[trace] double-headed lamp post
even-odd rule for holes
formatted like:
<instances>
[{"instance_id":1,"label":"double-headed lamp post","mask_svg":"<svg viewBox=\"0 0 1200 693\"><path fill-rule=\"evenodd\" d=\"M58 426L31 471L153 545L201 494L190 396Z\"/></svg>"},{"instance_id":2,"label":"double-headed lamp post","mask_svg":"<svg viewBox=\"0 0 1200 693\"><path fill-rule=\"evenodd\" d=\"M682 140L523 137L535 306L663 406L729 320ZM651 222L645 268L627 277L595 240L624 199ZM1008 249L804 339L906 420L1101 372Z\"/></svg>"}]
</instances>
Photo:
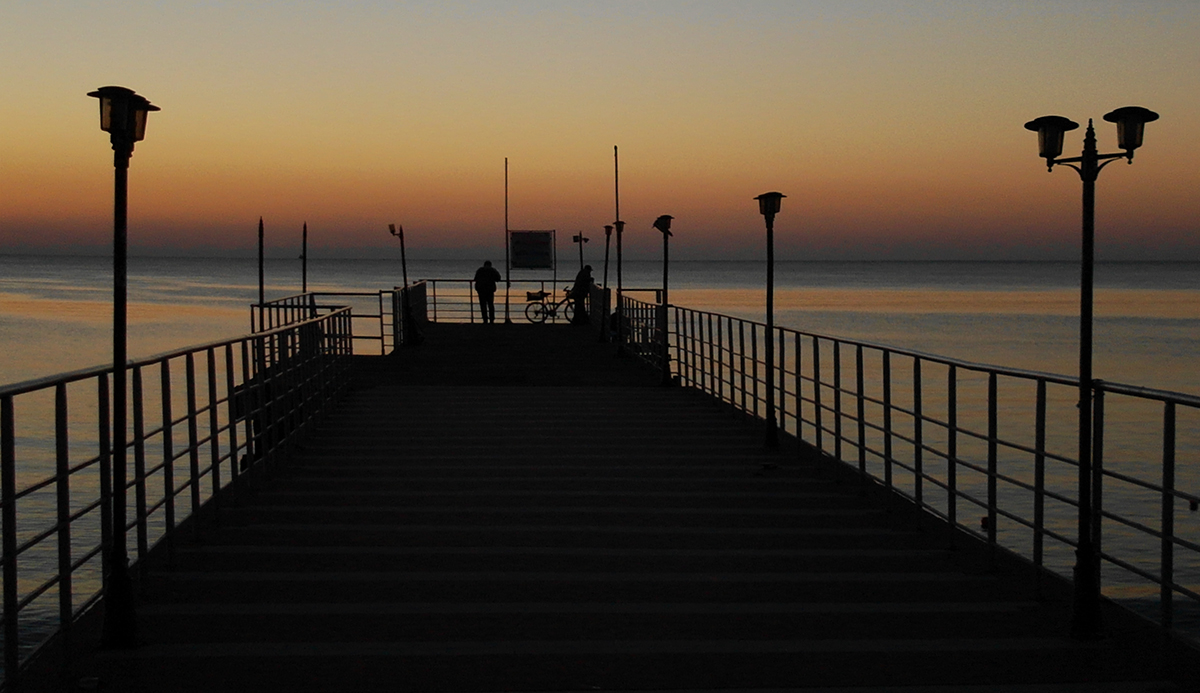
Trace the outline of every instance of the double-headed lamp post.
<instances>
[{"instance_id":1,"label":"double-headed lamp post","mask_svg":"<svg viewBox=\"0 0 1200 693\"><path fill-rule=\"evenodd\" d=\"M781 201L786 196L778 192L768 192L754 198L759 202L759 209L764 218L766 227L767 261L766 314L765 356L766 362L766 420L765 445L769 448L778 448L778 430L776 421L774 355L775 334L774 329L774 268L773 227L775 215L780 211Z\"/></svg>"},{"instance_id":2,"label":"double-headed lamp post","mask_svg":"<svg viewBox=\"0 0 1200 693\"><path fill-rule=\"evenodd\" d=\"M661 215L653 223L653 227L663 233L663 287L658 319L659 327L659 335L662 347L661 359L662 363L662 377L661 381L663 385L670 385L672 381L671 377L668 321L669 309L669 239L672 235L670 230L673 217L669 215Z\"/></svg>"},{"instance_id":3,"label":"double-headed lamp post","mask_svg":"<svg viewBox=\"0 0 1200 693\"><path fill-rule=\"evenodd\" d=\"M1118 144L1123 153L1098 154L1093 124L1089 118L1081 157L1061 158L1065 133L1078 128L1078 124L1064 117L1052 115L1038 118L1025 124L1025 128L1038 133L1039 155L1045 159L1049 170L1055 165L1065 165L1077 171L1083 183L1082 214L1081 290L1079 356L1078 493L1078 533L1074 583L1072 631L1078 637L1093 637L1101 627L1100 604L1100 561L1098 541L1100 521L1093 503L1102 482L1093 465L1093 439L1092 402L1094 387L1092 374L1094 227L1095 182L1101 169L1116 159L1124 158L1131 164L1136 149L1142 145L1144 124L1158 119L1158 114L1142 107L1130 106L1117 109L1105 115L1104 120L1117 124Z\"/></svg>"},{"instance_id":4,"label":"double-headed lamp post","mask_svg":"<svg viewBox=\"0 0 1200 693\"><path fill-rule=\"evenodd\" d=\"M107 85L87 95L99 99L101 129L109 133L114 155L114 236L113 251L114 283L113 306L113 357L111 483L110 543L106 558L107 568L104 577L105 616L103 627L103 640L107 646L128 647L136 645L136 618L132 583L128 572L125 534L126 524L126 425L127 231L127 173L135 142L144 138L148 112L161 110L143 97L126 88Z\"/></svg>"}]
</instances>

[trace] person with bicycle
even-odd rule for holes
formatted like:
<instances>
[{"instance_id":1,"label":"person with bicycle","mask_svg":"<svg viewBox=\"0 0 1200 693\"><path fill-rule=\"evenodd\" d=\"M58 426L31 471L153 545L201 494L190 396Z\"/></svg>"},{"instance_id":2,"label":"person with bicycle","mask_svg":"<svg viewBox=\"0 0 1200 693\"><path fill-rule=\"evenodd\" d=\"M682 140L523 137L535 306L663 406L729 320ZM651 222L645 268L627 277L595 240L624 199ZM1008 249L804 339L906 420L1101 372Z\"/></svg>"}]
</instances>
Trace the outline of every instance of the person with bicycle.
<instances>
[{"instance_id":1,"label":"person with bicycle","mask_svg":"<svg viewBox=\"0 0 1200 693\"><path fill-rule=\"evenodd\" d=\"M498 282L502 280L500 273L492 266L492 262L488 259L476 272L474 278L474 286L477 293L483 322L485 324L491 324L495 322L494 295L497 289Z\"/></svg>"},{"instance_id":2,"label":"person with bicycle","mask_svg":"<svg viewBox=\"0 0 1200 693\"><path fill-rule=\"evenodd\" d=\"M589 324L589 318L585 306L587 297L594 282L592 275L592 269L591 265L585 265L576 276L573 286L570 292L570 296L574 302L574 314L572 318L572 324L579 325Z\"/></svg>"}]
</instances>

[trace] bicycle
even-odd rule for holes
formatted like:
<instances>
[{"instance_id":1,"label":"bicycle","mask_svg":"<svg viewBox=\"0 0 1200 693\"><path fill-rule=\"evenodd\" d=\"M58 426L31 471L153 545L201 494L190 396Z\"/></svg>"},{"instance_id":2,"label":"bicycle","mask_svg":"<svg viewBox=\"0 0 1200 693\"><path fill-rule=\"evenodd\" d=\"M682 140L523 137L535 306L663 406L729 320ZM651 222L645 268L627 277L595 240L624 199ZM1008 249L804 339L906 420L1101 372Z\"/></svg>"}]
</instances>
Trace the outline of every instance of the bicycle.
<instances>
[{"instance_id":1,"label":"bicycle","mask_svg":"<svg viewBox=\"0 0 1200 693\"><path fill-rule=\"evenodd\" d=\"M546 300L552 297L551 293L546 291L526 292L527 306L525 310L526 319L533 323L544 323L548 321L563 320L569 322L574 318L575 310L574 302L570 296L570 289L564 289L564 298L556 303L551 302Z\"/></svg>"}]
</instances>

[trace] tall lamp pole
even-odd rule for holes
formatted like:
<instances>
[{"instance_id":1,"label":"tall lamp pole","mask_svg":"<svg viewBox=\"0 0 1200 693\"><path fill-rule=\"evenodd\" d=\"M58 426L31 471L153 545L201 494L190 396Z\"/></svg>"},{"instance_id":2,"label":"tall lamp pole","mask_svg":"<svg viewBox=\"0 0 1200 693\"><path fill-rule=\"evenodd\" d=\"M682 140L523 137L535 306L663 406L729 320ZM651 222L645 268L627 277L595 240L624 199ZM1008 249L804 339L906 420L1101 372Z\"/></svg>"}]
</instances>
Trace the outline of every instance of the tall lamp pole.
<instances>
[{"instance_id":1,"label":"tall lamp pole","mask_svg":"<svg viewBox=\"0 0 1200 693\"><path fill-rule=\"evenodd\" d=\"M622 239L625 222L618 220L613 222L617 239L616 243L617 253L616 271L617 277L616 310L618 316L615 336L617 341L617 356L624 356L624 326L627 319L623 312L624 308L622 303L623 287L622 270L623 266Z\"/></svg>"},{"instance_id":2,"label":"tall lamp pole","mask_svg":"<svg viewBox=\"0 0 1200 693\"><path fill-rule=\"evenodd\" d=\"M664 386L672 383L671 377L668 322L669 307L669 239L672 235L670 229L673 217L669 215L661 215L653 222L653 227L663 233L663 285L661 302L659 308L659 332L662 348L662 377L661 381Z\"/></svg>"},{"instance_id":3,"label":"tall lamp pole","mask_svg":"<svg viewBox=\"0 0 1200 693\"><path fill-rule=\"evenodd\" d=\"M608 339L608 333L610 328L609 321L609 315L611 311L609 294L610 294L608 283L609 271L610 248L613 229L613 225L604 225L605 237L605 255L603 277L603 308L602 310L599 341L605 343Z\"/></svg>"},{"instance_id":4,"label":"tall lamp pole","mask_svg":"<svg viewBox=\"0 0 1200 693\"><path fill-rule=\"evenodd\" d=\"M1077 637L1094 637L1101 629L1100 598L1100 564L1099 541L1100 520L1093 500L1098 496L1103 480L1094 466L1092 404L1094 385L1092 371L1094 233L1095 182L1101 169L1121 157L1132 163L1134 152L1142 144L1144 124L1158 119L1158 114L1141 107L1132 106L1117 109L1105 115L1104 120L1117 124L1118 144L1124 153L1098 154L1093 124L1089 118L1081 157L1061 158L1065 132L1077 129L1079 124L1060 116L1043 116L1025 124L1025 128L1038 133L1039 156L1045 158L1049 172L1056 165L1065 165L1077 171L1083 183L1082 210L1081 294L1079 355L1078 494L1078 533L1074 582L1072 632Z\"/></svg>"},{"instance_id":5,"label":"tall lamp pole","mask_svg":"<svg viewBox=\"0 0 1200 693\"><path fill-rule=\"evenodd\" d=\"M133 647L136 643L136 616L132 581L128 571L126 545L126 480L127 274L127 173L135 142L143 140L148 112L161 110L143 97L124 87L105 86L87 95L99 99L101 129L109 133L114 155L114 228L113 261L114 286L113 301L113 358L111 484L111 536L106 557L107 568L104 575L105 614L102 637L105 645L112 647Z\"/></svg>"},{"instance_id":6,"label":"tall lamp pole","mask_svg":"<svg viewBox=\"0 0 1200 693\"><path fill-rule=\"evenodd\" d=\"M774 238L773 227L775 215L780 211L781 201L786 196L778 192L769 192L760 195L755 198L759 203L760 212L764 217L766 228L767 262L765 355L766 361L766 418L765 447L770 448L777 448L779 444L776 417L774 349L775 343L774 314Z\"/></svg>"},{"instance_id":7,"label":"tall lamp pole","mask_svg":"<svg viewBox=\"0 0 1200 693\"><path fill-rule=\"evenodd\" d=\"M572 237L572 241L578 245L579 249L580 269L582 270L584 266L583 245L590 241L590 238L584 236L582 232L580 232Z\"/></svg>"}]
</instances>

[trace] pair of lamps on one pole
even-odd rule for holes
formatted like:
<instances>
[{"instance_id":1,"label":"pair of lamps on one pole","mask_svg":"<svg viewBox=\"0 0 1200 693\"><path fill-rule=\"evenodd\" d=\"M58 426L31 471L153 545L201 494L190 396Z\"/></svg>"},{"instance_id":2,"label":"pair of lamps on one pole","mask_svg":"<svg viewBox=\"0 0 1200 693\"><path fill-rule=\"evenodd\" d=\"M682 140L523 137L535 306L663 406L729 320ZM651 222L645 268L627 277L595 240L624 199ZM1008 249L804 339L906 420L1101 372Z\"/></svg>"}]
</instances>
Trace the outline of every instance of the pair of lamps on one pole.
<instances>
[{"instance_id":1,"label":"pair of lamps on one pole","mask_svg":"<svg viewBox=\"0 0 1200 693\"><path fill-rule=\"evenodd\" d=\"M1104 154L1098 152L1094 128L1089 118L1083 150L1079 157L1061 158L1065 133L1077 129L1080 125L1064 117L1055 115L1042 116L1025 124L1025 128L1038 133L1039 156L1046 160L1048 171L1056 165L1067 165L1079 174L1083 185L1082 206L1081 276L1078 402L1078 530L1074 585L1072 630L1077 636L1094 637L1100 630L1100 554L1098 536L1101 521L1095 503L1101 492L1102 479L1094 465L1093 426L1093 395L1095 386L1092 373L1094 231L1095 185L1100 170L1121 157L1132 163L1134 151L1142 145L1145 124L1157 120L1159 114L1139 106L1126 106L1107 113L1103 119L1117 126L1118 147L1124 152Z\"/></svg>"},{"instance_id":2,"label":"pair of lamps on one pole","mask_svg":"<svg viewBox=\"0 0 1200 693\"><path fill-rule=\"evenodd\" d=\"M136 644L136 619L132 581L128 571L125 533L127 508L126 402L127 322L127 171L135 143L144 139L148 112L161 110L145 98L124 87L105 86L87 95L99 99L100 128L109 134L114 153L113 318L113 374L111 419L112 429L110 464L111 494L111 518L104 518L110 529L110 542L104 557L106 568L104 577L105 618L103 626L103 639L108 646L129 647Z\"/></svg>"}]
</instances>

